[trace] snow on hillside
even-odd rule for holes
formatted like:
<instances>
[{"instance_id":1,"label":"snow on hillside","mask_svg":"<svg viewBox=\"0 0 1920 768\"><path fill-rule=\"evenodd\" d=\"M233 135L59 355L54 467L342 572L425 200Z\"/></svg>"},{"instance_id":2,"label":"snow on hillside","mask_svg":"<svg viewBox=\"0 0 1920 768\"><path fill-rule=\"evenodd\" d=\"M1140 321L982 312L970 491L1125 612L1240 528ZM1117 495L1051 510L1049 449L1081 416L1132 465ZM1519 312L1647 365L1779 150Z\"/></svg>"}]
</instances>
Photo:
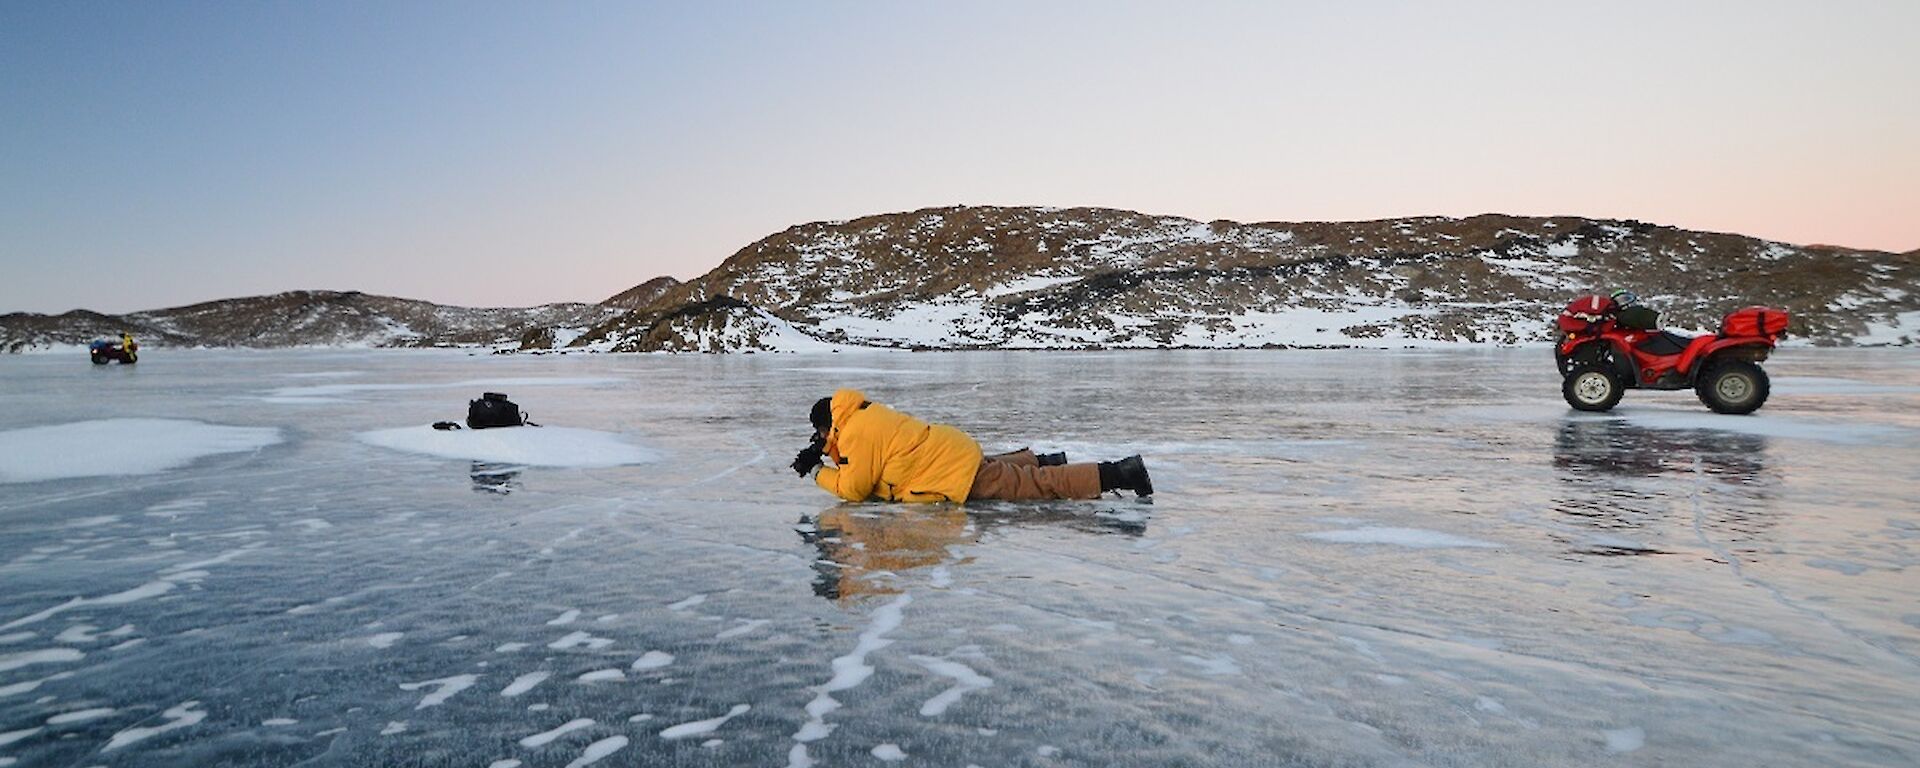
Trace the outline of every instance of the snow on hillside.
<instances>
[{"instance_id":1,"label":"snow on hillside","mask_svg":"<svg viewBox=\"0 0 1920 768\"><path fill-rule=\"evenodd\" d=\"M706 352L751 351L782 352L821 352L839 350L843 345L823 340L800 330L789 322L762 309L751 307L723 307L711 311L666 319L653 326L647 337L617 342L601 342L592 349L617 352L634 351Z\"/></svg>"},{"instance_id":2,"label":"snow on hillside","mask_svg":"<svg viewBox=\"0 0 1920 768\"><path fill-rule=\"evenodd\" d=\"M588 332L577 345L626 350L767 350L746 327L775 329L787 349L799 338L859 346L962 349L990 348L1351 346L1366 347L1541 343L1551 340L1550 321L1571 297L1634 288L1675 328L1716 328L1723 313L1755 303L1783 307L1793 314L1792 339L1818 344L1901 343L1901 318L1920 307L1905 288L1920 280L1920 261L1912 255L1810 247L1626 221L1502 216L1432 217L1356 222L1262 223L1210 222L1105 209L952 207L795 226L743 249L707 275L676 287L642 312ZM744 321L743 330L693 339L653 328L656 318L719 300L758 310L720 325Z\"/></svg>"},{"instance_id":3,"label":"snow on hillside","mask_svg":"<svg viewBox=\"0 0 1920 768\"><path fill-rule=\"evenodd\" d=\"M1920 311L1901 313L1890 319L1869 323L1867 333L1854 339L1855 343L1864 346L1911 346L1920 343Z\"/></svg>"}]
</instances>

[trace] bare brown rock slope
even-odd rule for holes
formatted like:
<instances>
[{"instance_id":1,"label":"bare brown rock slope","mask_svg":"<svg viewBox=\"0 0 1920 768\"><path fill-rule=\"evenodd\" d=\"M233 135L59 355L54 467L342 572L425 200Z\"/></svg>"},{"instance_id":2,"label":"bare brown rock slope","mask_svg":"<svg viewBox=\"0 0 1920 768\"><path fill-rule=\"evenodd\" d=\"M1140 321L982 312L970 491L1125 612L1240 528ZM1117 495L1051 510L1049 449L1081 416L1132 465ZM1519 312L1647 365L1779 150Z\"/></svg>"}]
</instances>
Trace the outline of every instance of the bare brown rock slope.
<instances>
[{"instance_id":1,"label":"bare brown rock slope","mask_svg":"<svg viewBox=\"0 0 1920 768\"><path fill-rule=\"evenodd\" d=\"M660 276L647 281L600 302L601 306L614 307L631 310L647 306L671 289L681 284L679 280L670 276Z\"/></svg>"}]
</instances>

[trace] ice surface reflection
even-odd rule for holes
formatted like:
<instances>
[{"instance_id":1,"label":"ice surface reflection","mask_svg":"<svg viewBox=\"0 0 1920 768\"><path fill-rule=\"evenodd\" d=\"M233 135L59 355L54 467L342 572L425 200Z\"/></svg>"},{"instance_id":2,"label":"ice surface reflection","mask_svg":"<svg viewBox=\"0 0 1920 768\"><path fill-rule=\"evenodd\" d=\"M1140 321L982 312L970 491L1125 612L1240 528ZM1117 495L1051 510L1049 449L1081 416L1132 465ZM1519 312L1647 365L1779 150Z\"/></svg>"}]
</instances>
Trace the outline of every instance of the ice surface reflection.
<instances>
[{"instance_id":1,"label":"ice surface reflection","mask_svg":"<svg viewBox=\"0 0 1920 768\"><path fill-rule=\"evenodd\" d=\"M475 493L505 495L520 489L521 485L519 477L524 468L515 465L473 461L468 472Z\"/></svg>"},{"instance_id":2,"label":"ice surface reflection","mask_svg":"<svg viewBox=\"0 0 1920 768\"><path fill-rule=\"evenodd\" d=\"M1683 394L1641 393L1609 416L1569 414L1539 350L885 354L844 356L478 356L441 352L155 352L116 377L47 357L0 359L0 434L93 434L62 425L152 417L278 436L278 442L189 445L167 461L136 464L128 449L87 453L82 472L0 484L0 766L872 765L1577 766L1915 765L1920 762L1920 581L1920 368L1903 352L1785 349L1769 364L1781 386L1755 417L1717 417ZM1095 457L1145 452L1160 492L1149 505L1132 500L914 507L838 503L786 468L811 400L841 386L858 386L921 417L964 426L983 442ZM428 424L501 382L547 426L538 446L490 433L486 454L433 446ZM287 377L343 379L354 387L289 391Z\"/></svg>"},{"instance_id":3,"label":"ice surface reflection","mask_svg":"<svg viewBox=\"0 0 1920 768\"><path fill-rule=\"evenodd\" d=\"M1597 534L1574 539L1571 551L1577 554L1616 556L1673 554L1634 537L1636 533L1696 523L1731 539L1751 543L1764 534L1776 515L1770 489L1781 481L1767 466L1768 436L1702 429L1658 430L1620 419L1569 416L1559 427L1554 444L1554 463L1564 492L1553 501L1556 511ZM1699 481L1717 483L1710 493L1703 493Z\"/></svg>"},{"instance_id":4,"label":"ice surface reflection","mask_svg":"<svg viewBox=\"0 0 1920 768\"><path fill-rule=\"evenodd\" d=\"M800 521L794 530L820 552L815 564L814 594L833 601L904 592L907 577L921 578L936 587L952 584L952 568L971 562L962 548L992 537L997 529L1008 527L1053 526L1085 533L1139 536L1146 532L1147 517L1136 509L1151 507L1143 500L1102 502L989 503L958 506L945 504L914 506L867 504L841 504ZM929 573L915 575L908 572L929 568Z\"/></svg>"}]
</instances>

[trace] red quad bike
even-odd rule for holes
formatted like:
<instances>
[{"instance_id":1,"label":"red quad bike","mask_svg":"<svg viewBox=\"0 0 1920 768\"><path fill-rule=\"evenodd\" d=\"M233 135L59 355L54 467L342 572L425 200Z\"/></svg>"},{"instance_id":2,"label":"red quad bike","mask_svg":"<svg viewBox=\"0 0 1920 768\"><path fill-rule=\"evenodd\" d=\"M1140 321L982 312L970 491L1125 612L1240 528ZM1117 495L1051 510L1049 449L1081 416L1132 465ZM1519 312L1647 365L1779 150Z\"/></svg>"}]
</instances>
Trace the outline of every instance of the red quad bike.
<instances>
[{"instance_id":1,"label":"red quad bike","mask_svg":"<svg viewBox=\"0 0 1920 768\"><path fill-rule=\"evenodd\" d=\"M126 336L119 340L95 340L89 345L90 361L96 365L104 365L115 362L128 365L137 364L139 345Z\"/></svg>"},{"instance_id":2,"label":"red quad bike","mask_svg":"<svg viewBox=\"0 0 1920 768\"><path fill-rule=\"evenodd\" d=\"M1688 336L1657 329L1657 314L1640 307L1621 308L1606 296L1588 296L1571 303L1555 322L1560 333L1555 358L1563 378L1563 396L1568 404L1581 411L1608 411L1616 405L1628 388L1667 390L1694 389L1699 399L1713 411L1725 414L1748 414L1760 408L1769 395L1769 379L1759 363L1767 358L1786 331L1790 315L1782 309L1758 306L1742 308L1726 315L1717 334ZM1622 322L1622 314L1637 312L1636 322Z\"/></svg>"}]
</instances>

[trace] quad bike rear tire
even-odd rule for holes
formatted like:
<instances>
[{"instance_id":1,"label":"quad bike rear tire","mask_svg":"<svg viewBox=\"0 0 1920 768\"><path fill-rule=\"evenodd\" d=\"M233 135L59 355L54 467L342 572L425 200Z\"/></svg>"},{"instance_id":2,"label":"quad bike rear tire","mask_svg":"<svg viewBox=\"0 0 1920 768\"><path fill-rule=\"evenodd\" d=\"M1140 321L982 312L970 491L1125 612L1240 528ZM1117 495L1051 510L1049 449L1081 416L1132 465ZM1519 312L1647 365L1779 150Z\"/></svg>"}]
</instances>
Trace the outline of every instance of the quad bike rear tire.
<instances>
[{"instance_id":1,"label":"quad bike rear tire","mask_svg":"<svg viewBox=\"0 0 1920 768\"><path fill-rule=\"evenodd\" d=\"M1625 387L1619 376L1607 366L1595 362L1574 365L1563 380L1563 396L1568 404L1577 410L1593 412L1604 412L1613 408L1623 396Z\"/></svg>"},{"instance_id":2,"label":"quad bike rear tire","mask_svg":"<svg viewBox=\"0 0 1920 768\"><path fill-rule=\"evenodd\" d=\"M1701 402L1717 413L1738 415L1751 413L1762 406L1770 394L1769 377L1759 365L1745 360L1708 361L1706 368L1696 380L1695 387L1696 393Z\"/></svg>"}]
</instances>

